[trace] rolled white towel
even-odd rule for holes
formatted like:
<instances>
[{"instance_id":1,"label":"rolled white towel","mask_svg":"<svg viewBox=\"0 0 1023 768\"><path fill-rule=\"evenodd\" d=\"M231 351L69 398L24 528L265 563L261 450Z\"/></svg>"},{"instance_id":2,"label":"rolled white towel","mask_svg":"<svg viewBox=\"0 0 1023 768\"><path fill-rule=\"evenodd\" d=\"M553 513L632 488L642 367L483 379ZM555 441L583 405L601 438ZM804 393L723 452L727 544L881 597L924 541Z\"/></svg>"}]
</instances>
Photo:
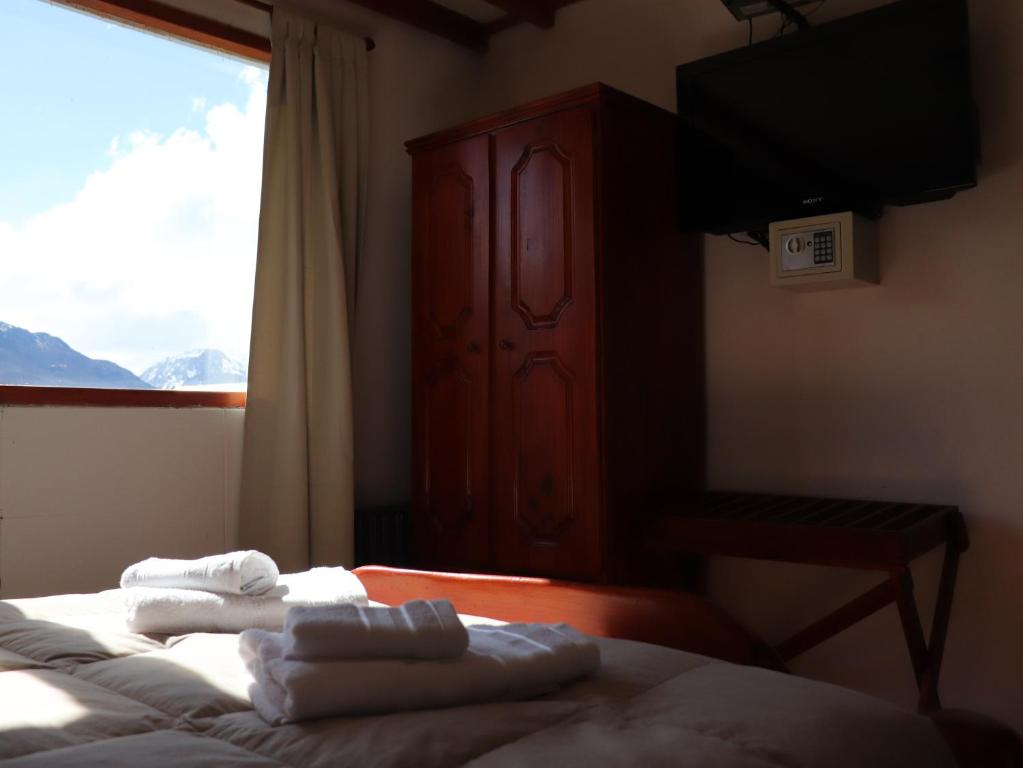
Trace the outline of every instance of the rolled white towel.
<instances>
[{"instance_id":1,"label":"rolled white towel","mask_svg":"<svg viewBox=\"0 0 1023 768\"><path fill-rule=\"evenodd\" d=\"M497 627L469 627L469 649L458 659L419 661L386 659L309 662L285 659L283 634L252 630L241 633L240 652L256 682L249 688L253 705L264 720L275 725L322 717L377 714L417 709L447 707L480 702L527 698L545 693L594 671L601 664L598 645L565 624L551 625L520 624Z\"/></svg>"},{"instance_id":2,"label":"rolled white towel","mask_svg":"<svg viewBox=\"0 0 1023 768\"><path fill-rule=\"evenodd\" d=\"M283 656L287 659L308 661L365 658L437 659L458 657L465 652L469 641L467 632L451 603L446 600L414 600L397 607L369 607L353 604L330 606L295 607L289 611L284 625Z\"/></svg>"},{"instance_id":3,"label":"rolled white towel","mask_svg":"<svg viewBox=\"0 0 1023 768\"><path fill-rule=\"evenodd\" d=\"M210 556L192 560L150 558L130 566L122 574L120 584L121 588L148 587L200 590L222 594L245 595L257 595L265 593L274 587L279 575L278 567L269 556L254 550L250 550Z\"/></svg>"},{"instance_id":4,"label":"rolled white towel","mask_svg":"<svg viewBox=\"0 0 1023 768\"><path fill-rule=\"evenodd\" d=\"M341 567L329 568L323 567L300 573L281 575L276 586L268 592L257 596L226 595L196 590L142 587L136 587L123 590L127 628L133 632L177 634L196 632L239 632L250 627L281 631L288 611L295 606L328 605L347 603L365 604L367 600L365 588L354 574Z\"/></svg>"}]
</instances>

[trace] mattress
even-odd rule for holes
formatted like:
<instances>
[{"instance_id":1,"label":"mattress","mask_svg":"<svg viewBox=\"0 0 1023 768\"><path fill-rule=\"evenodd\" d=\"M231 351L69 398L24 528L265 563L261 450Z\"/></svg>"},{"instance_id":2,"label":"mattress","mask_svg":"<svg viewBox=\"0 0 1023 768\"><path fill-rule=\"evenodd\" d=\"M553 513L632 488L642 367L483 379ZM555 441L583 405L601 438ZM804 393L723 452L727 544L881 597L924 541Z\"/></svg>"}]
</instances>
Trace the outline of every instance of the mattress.
<instances>
[{"instance_id":1,"label":"mattress","mask_svg":"<svg viewBox=\"0 0 1023 768\"><path fill-rule=\"evenodd\" d=\"M104 766L108 768L273 767L382 766L428 768L448 766L717 766L733 768L896 768L917 767L954 768L954 763L932 722L851 690L642 643L599 639L604 664L598 674L542 698L372 717L328 719L274 728L267 725L252 711L247 691L251 681L237 654L237 635L197 634L175 637L134 635L124 629L119 590L90 595L71 595L0 602L0 766Z\"/></svg>"}]
</instances>

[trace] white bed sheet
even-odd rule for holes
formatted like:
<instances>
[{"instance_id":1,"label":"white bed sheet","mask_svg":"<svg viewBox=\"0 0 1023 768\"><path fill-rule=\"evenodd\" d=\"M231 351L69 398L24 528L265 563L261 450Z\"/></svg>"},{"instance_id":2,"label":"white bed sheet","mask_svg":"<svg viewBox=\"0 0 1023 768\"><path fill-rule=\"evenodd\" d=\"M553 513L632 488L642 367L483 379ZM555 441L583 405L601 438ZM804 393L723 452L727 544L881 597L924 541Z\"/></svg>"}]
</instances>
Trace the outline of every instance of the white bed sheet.
<instances>
[{"instance_id":1,"label":"white bed sheet","mask_svg":"<svg viewBox=\"0 0 1023 768\"><path fill-rule=\"evenodd\" d=\"M197 634L174 638L138 636L124 630L120 593L116 590L95 595L65 596L0 602L0 768L19 766L175 766L293 766L297 768L348 766L439 768L446 766L681 766L733 768L954 768L953 760L931 721L850 690L642 643L599 639L604 661L599 674L540 699L362 718L338 718L271 728L252 711L247 692L250 679L238 655L235 635Z\"/></svg>"}]
</instances>

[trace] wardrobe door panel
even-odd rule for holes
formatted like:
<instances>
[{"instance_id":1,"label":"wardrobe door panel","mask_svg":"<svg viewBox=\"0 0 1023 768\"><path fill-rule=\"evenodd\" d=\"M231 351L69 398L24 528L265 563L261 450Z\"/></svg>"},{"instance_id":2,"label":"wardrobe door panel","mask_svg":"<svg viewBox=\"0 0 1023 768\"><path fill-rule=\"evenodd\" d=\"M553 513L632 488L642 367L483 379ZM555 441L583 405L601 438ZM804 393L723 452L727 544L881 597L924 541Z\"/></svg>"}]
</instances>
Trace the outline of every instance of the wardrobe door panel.
<instances>
[{"instance_id":1,"label":"wardrobe door panel","mask_svg":"<svg viewBox=\"0 0 1023 768\"><path fill-rule=\"evenodd\" d=\"M414 476L413 549L418 564L436 568L485 568L489 562L489 366L488 343L489 307L489 144L484 136L413 156L413 472Z\"/></svg>"},{"instance_id":2,"label":"wardrobe door panel","mask_svg":"<svg viewBox=\"0 0 1023 768\"><path fill-rule=\"evenodd\" d=\"M588 108L576 108L522 123L494 134L494 286L492 447L493 451L493 534L497 563L503 570L577 578L600 578L602 566L600 464L599 460L596 349L596 296L594 246L594 113Z\"/></svg>"}]
</instances>

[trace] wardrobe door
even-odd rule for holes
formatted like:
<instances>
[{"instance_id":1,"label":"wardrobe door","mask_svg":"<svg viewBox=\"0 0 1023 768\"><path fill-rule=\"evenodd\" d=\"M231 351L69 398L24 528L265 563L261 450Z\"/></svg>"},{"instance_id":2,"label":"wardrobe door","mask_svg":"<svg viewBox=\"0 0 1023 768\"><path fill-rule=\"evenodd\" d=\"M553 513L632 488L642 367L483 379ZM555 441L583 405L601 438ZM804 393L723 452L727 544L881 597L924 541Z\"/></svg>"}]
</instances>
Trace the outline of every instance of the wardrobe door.
<instances>
[{"instance_id":1,"label":"wardrobe door","mask_svg":"<svg viewBox=\"0 0 1023 768\"><path fill-rule=\"evenodd\" d=\"M490 562L488 521L489 515L488 453L489 371L488 340L489 304L489 145L485 136L416 154L413 158L413 470L414 498L412 531L414 556L419 564L435 568L485 568Z\"/></svg>"},{"instance_id":2,"label":"wardrobe door","mask_svg":"<svg viewBox=\"0 0 1023 768\"><path fill-rule=\"evenodd\" d=\"M494 134L494 286L492 447L494 544L497 564L506 571L586 579L602 576L601 472L598 441L594 232L594 112L589 108L576 108L525 122Z\"/></svg>"}]
</instances>

